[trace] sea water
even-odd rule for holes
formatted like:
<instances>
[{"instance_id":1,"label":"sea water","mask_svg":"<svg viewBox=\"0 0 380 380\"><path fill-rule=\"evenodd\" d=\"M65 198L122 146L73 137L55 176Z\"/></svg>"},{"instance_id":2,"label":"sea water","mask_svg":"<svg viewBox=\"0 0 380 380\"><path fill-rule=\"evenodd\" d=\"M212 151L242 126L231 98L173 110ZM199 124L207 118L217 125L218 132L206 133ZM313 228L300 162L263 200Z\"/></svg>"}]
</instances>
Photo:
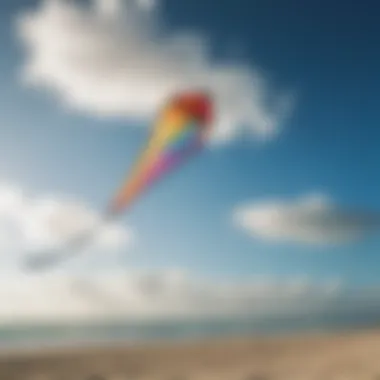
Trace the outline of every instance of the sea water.
<instances>
[{"instance_id":1,"label":"sea water","mask_svg":"<svg viewBox=\"0 0 380 380\"><path fill-rule=\"evenodd\" d=\"M66 324L26 325L14 325L0 326L0 348L6 349L11 348L39 346L43 345L58 346L99 343L117 343L130 344L138 342L143 342L179 340L191 340L228 337L232 336L293 334L308 332L326 332L360 328L377 327L380 321L380 312L358 314L344 314L309 316L250 318L221 318L198 320L144 321L126 321L95 323Z\"/></svg>"}]
</instances>

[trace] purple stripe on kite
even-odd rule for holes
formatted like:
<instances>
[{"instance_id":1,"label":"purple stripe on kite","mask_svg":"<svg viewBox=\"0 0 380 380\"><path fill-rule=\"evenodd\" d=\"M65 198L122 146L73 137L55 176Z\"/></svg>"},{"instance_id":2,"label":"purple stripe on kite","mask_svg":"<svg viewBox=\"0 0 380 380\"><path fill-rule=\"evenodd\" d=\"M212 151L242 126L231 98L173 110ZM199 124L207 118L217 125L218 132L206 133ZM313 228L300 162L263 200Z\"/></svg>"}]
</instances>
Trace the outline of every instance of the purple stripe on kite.
<instances>
[{"instance_id":1,"label":"purple stripe on kite","mask_svg":"<svg viewBox=\"0 0 380 380\"><path fill-rule=\"evenodd\" d=\"M171 162L180 159L183 155L183 158L187 157L188 152L193 150L193 149L197 144L199 140L199 136L195 135L193 136L189 136L187 140L183 141L182 146L178 146L177 149L172 149L165 151L163 155L159 158L158 162L158 166L163 165L171 165Z\"/></svg>"},{"instance_id":2,"label":"purple stripe on kite","mask_svg":"<svg viewBox=\"0 0 380 380\"><path fill-rule=\"evenodd\" d=\"M186 149L187 146L191 146L196 139L200 137L199 136L195 130L188 130L187 132L183 134L174 142L166 148L163 152L162 156L163 156L167 157L180 152Z\"/></svg>"},{"instance_id":3,"label":"purple stripe on kite","mask_svg":"<svg viewBox=\"0 0 380 380\"><path fill-rule=\"evenodd\" d=\"M163 149L163 153L170 149L176 149L177 145L179 147L178 149L188 140L189 136L193 136L198 134L198 129L197 129L195 124L190 122L187 126L171 136L170 137L167 141Z\"/></svg>"},{"instance_id":4,"label":"purple stripe on kite","mask_svg":"<svg viewBox=\"0 0 380 380\"><path fill-rule=\"evenodd\" d=\"M178 135L177 141L166 149L160 156L154 164L152 168L147 172L147 177L145 180L151 182L150 176L151 177L155 178L167 169L166 168L171 166L171 161L174 161L178 159L183 155L186 157L186 151L190 149L197 144L197 142L201 137L197 134L197 130L193 128L188 128L185 132Z\"/></svg>"},{"instance_id":5,"label":"purple stripe on kite","mask_svg":"<svg viewBox=\"0 0 380 380\"><path fill-rule=\"evenodd\" d=\"M146 185L150 184L162 174L167 171L174 167L178 163L179 163L202 147L202 140L197 139L189 146L183 151L176 152L169 156L164 156L159 159L152 169L147 175L144 181Z\"/></svg>"}]
</instances>

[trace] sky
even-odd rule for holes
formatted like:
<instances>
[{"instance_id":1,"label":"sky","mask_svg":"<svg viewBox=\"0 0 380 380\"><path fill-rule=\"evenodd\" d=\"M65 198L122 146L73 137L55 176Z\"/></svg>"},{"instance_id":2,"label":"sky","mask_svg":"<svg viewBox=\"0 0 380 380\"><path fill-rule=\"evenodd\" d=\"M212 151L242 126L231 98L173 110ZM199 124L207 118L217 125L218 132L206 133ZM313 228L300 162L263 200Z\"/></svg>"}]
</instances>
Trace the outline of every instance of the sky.
<instances>
[{"instance_id":1,"label":"sky","mask_svg":"<svg viewBox=\"0 0 380 380\"><path fill-rule=\"evenodd\" d=\"M375 16L378 4L373 1L353 2L302 1L290 0L285 2L237 0L218 3L168 0L104 0L92 1L36 0L4 1L0 6L0 80L0 263L7 289L0 296L14 299L14 313L22 317L55 315L54 299L63 294L72 300L57 314L79 316L95 310L69 294L72 277L93 276L102 293L110 277L123 282L137 301L134 310L151 310L159 308L136 295L126 273L138 273L136 282L148 275L170 287L185 289L177 298L168 300L175 310L203 310L197 297L184 296L200 281L211 283L204 288L215 306L241 311L245 302L220 301L219 290L229 283L237 297L248 289L257 310L268 310L259 299L282 299L289 309L289 298L301 305L306 298L322 296L321 307L332 307L328 297L353 288L366 292L379 287L378 274L380 243L380 184L376 181L380 156L377 103L379 56L376 37L380 28ZM88 251L58 269L56 276L31 276L19 271L20 260L32 250L61 244L66 233L100 220L101 211L124 177L145 142L155 114L165 98L177 90L196 86L209 88L215 96L216 118L208 148L188 165L140 199L118 223L107 225ZM56 280L60 285L49 287L48 294L41 290ZM9 311L0 311L4 319Z\"/></svg>"}]
</instances>

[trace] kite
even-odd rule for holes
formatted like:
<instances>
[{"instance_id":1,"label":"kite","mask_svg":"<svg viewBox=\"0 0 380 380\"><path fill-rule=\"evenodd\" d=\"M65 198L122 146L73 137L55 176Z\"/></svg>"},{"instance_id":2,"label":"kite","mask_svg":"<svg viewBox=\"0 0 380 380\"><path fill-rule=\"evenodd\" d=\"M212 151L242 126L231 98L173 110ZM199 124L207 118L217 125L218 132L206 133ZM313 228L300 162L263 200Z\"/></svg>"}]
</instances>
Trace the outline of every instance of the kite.
<instances>
[{"instance_id":1,"label":"kite","mask_svg":"<svg viewBox=\"0 0 380 380\"><path fill-rule=\"evenodd\" d=\"M195 92L182 92L172 97L164 106L157 117L146 145L133 166L131 172L109 203L104 214L103 221L112 220L126 210L147 190L185 163L193 156L201 151L209 137L213 116L213 103L209 93L193 91ZM51 251L29 257L26 262L26 267L35 269L42 268L56 263L59 259L63 259L73 254L78 250L86 246L98 231L99 225L71 239L56 253L51 255Z\"/></svg>"},{"instance_id":2,"label":"kite","mask_svg":"<svg viewBox=\"0 0 380 380\"><path fill-rule=\"evenodd\" d=\"M162 111L155 125L148 143L133 168L131 174L111 202L106 213L112 215L119 214L149 187L168 173L186 161L203 147L210 130L209 126L212 117L211 102L210 98L202 93L184 93L173 98Z\"/></svg>"}]
</instances>

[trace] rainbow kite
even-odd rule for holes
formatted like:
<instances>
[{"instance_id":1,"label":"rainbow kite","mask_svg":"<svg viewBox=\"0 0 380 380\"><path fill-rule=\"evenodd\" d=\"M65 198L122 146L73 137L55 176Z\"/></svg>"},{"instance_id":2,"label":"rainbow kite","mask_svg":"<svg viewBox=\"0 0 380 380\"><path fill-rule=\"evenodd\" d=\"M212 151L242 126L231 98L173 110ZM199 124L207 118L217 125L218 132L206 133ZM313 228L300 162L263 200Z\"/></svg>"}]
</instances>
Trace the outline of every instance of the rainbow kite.
<instances>
[{"instance_id":1,"label":"rainbow kite","mask_svg":"<svg viewBox=\"0 0 380 380\"><path fill-rule=\"evenodd\" d=\"M159 116L149 141L134 167L130 176L110 204L108 211L111 214L119 213L126 208L147 188L167 173L177 167L202 148L204 142L208 135L211 118L211 102L208 96L202 93L185 93L177 96L170 100Z\"/></svg>"}]
</instances>

